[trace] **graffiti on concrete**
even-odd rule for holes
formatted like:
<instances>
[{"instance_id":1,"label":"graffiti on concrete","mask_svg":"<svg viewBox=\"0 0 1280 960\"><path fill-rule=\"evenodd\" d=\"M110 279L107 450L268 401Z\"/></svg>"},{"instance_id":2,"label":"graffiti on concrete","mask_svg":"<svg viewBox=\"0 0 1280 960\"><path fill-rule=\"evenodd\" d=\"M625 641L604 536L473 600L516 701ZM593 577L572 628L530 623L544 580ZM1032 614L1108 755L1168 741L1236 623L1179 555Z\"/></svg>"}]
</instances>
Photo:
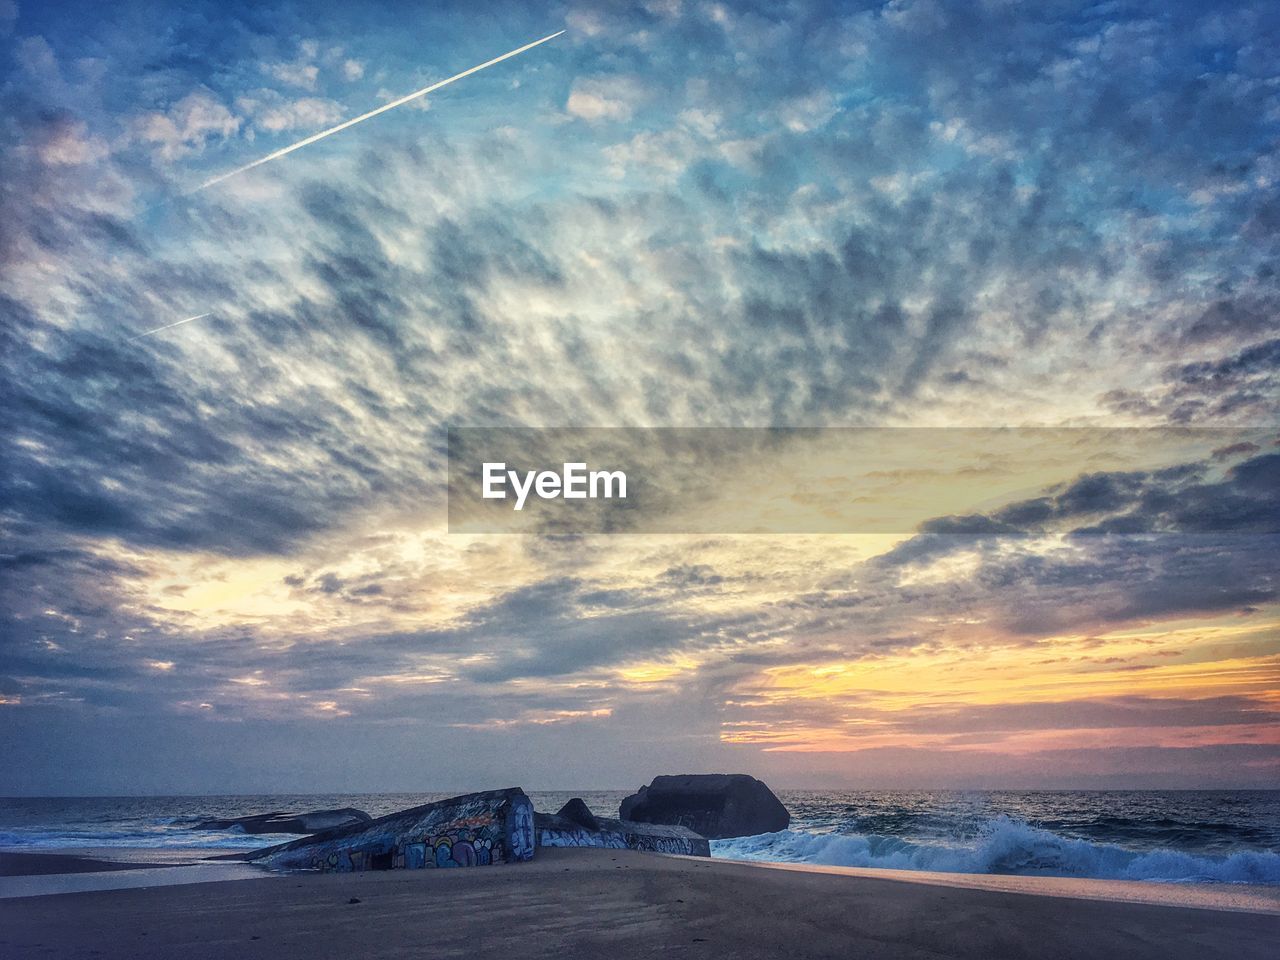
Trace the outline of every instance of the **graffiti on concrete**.
<instances>
[{"instance_id":1,"label":"graffiti on concrete","mask_svg":"<svg viewBox=\"0 0 1280 960\"><path fill-rule=\"evenodd\" d=\"M525 861L532 859L535 848L534 812L531 803L514 810L511 820L510 844L514 860Z\"/></svg>"},{"instance_id":2,"label":"graffiti on concrete","mask_svg":"<svg viewBox=\"0 0 1280 960\"><path fill-rule=\"evenodd\" d=\"M557 815L535 813L538 846L547 847L588 847L641 850L661 853L706 856L710 854L708 840L691 831L679 826L642 824L600 817L595 819L599 827L594 830Z\"/></svg>"},{"instance_id":3,"label":"graffiti on concrete","mask_svg":"<svg viewBox=\"0 0 1280 960\"><path fill-rule=\"evenodd\" d=\"M680 837L656 836L635 833L611 832L593 832L580 827L569 830L544 829L539 832L538 843L545 847L600 847L612 849L628 849L677 854L698 855L690 838Z\"/></svg>"},{"instance_id":4,"label":"graffiti on concrete","mask_svg":"<svg viewBox=\"0 0 1280 960\"><path fill-rule=\"evenodd\" d=\"M355 827L336 830L254 852L248 858L276 869L299 869L326 872L356 872L368 870L441 868L490 865L533 858L533 810L527 796L517 788L506 790L469 795L405 810Z\"/></svg>"},{"instance_id":5,"label":"graffiti on concrete","mask_svg":"<svg viewBox=\"0 0 1280 960\"><path fill-rule=\"evenodd\" d=\"M274 869L337 872L400 869L429 869L481 866L532 860L537 847L601 847L708 856L708 840L680 826L645 824L587 816L595 828L555 814L535 813L527 796L517 788L461 796L405 810L369 822L339 828L249 853L246 858Z\"/></svg>"},{"instance_id":6,"label":"graffiti on concrete","mask_svg":"<svg viewBox=\"0 0 1280 960\"><path fill-rule=\"evenodd\" d=\"M378 868L376 857L390 855L389 869L422 869L436 867L481 866L505 862L506 858L503 840L494 837L495 828L482 827L476 830L462 829L416 841L411 839L400 841L391 840L372 844L365 850L352 850L340 848L314 852L304 868L326 872L350 872Z\"/></svg>"}]
</instances>

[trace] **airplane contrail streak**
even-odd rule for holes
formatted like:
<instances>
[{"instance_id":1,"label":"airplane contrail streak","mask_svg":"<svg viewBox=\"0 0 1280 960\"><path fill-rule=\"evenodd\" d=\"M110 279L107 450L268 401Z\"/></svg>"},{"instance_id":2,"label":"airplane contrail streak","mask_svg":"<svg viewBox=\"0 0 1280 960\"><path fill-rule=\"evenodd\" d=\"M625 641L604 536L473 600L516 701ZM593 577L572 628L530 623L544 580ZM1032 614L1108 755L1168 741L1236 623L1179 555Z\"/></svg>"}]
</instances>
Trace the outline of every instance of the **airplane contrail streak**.
<instances>
[{"instance_id":1,"label":"airplane contrail streak","mask_svg":"<svg viewBox=\"0 0 1280 960\"><path fill-rule=\"evenodd\" d=\"M145 331L128 339L132 342L155 333L198 320L212 315L212 313L206 313L200 315L194 316Z\"/></svg>"},{"instance_id":2,"label":"airplane contrail streak","mask_svg":"<svg viewBox=\"0 0 1280 960\"><path fill-rule=\"evenodd\" d=\"M380 107L308 137L231 171L206 180L191 192L197 192L261 165L284 156L292 152L359 123L421 97L463 78L518 55L559 36L566 31L561 30L419 90L399 98Z\"/></svg>"}]
</instances>

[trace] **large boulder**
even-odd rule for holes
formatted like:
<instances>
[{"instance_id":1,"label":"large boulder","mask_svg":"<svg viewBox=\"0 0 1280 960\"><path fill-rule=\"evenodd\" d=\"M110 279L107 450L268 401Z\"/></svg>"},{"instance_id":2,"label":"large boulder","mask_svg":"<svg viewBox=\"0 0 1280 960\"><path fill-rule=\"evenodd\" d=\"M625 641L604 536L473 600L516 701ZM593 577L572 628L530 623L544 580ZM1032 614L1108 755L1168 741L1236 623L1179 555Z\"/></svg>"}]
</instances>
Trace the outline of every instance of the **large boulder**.
<instances>
[{"instance_id":1,"label":"large boulder","mask_svg":"<svg viewBox=\"0 0 1280 960\"><path fill-rule=\"evenodd\" d=\"M660 776L621 803L619 815L622 820L683 826L711 839L747 836L777 831L788 827L790 819L786 809L764 782L743 774L702 774L694 775Z\"/></svg>"},{"instance_id":2,"label":"large boulder","mask_svg":"<svg viewBox=\"0 0 1280 960\"><path fill-rule=\"evenodd\" d=\"M237 829L247 834L273 834L282 833L311 834L359 823L367 822L373 819L366 812L353 808L339 808L298 813L274 812L235 818L207 820L195 825L195 829L206 830Z\"/></svg>"}]
</instances>

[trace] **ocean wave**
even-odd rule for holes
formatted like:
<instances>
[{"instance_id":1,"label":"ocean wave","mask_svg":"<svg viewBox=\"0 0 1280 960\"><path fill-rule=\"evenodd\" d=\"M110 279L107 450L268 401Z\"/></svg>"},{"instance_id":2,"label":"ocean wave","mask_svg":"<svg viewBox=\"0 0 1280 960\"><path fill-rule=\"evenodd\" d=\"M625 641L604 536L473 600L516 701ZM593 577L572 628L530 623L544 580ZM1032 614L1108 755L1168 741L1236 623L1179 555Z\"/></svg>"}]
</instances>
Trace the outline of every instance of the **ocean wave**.
<instances>
[{"instance_id":1,"label":"ocean wave","mask_svg":"<svg viewBox=\"0 0 1280 960\"><path fill-rule=\"evenodd\" d=\"M985 823L971 841L951 843L919 843L896 837L873 834L815 833L793 830L711 842L713 856L726 859L965 873L1060 876L1101 879L1280 884L1280 854L1268 851L1242 851L1219 857L1196 855L1168 848L1143 852L1066 837L1002 815Z\"/></svg>"},{"instance_id":2,"label":"ocean wave","mask_svg":"<svg viewBox=\"0 0 1280 960\"><path fill-rule=\"evenodd\" d=\"M253 849L297 839L296 834L269 834L253 835L232 831L200 831L190 830L134 831L82 830L63 829L57 831L31 830L0 831L0 849L61 849L87 847L117 848L184 849L190 848L236 850Z\"/></svg>"}]
</instances>

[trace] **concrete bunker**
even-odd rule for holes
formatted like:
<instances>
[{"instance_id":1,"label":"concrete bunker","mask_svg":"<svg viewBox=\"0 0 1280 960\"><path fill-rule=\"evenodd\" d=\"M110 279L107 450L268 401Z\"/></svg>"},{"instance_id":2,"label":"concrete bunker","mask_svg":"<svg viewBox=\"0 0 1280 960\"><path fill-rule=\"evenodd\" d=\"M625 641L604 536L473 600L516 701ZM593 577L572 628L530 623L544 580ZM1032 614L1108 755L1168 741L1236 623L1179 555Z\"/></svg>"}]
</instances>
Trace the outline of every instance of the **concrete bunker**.
<instances>
[{"instance_id":1,"label":"concrete bunker","mask_svg":"<svg viewBox=\"0 0 1280 960\"><path fill-rule=\"evenodd\" d=\"M532 859L535 845L532 804L520 788L506 789L465 795L404 810L361 824L340 828L252 852L244 858L273 869L333 872L490 865Z\"/></svg>"},{"instance_id":2,"label":"concrete bunker","mask_svg":"<svg viewBox=\"0 0 1280 960\"><path fill-rule=\"evenodd\" d=\"M363 823L341 827L245 854L241 858L273 869L336 872L481 866L532 860L538 847L599 847L709 856L709 841L684 827L636 823L593 816L581 801L567 805L557 814L535 813L527 795L517 787L454 797L408 809Z\"/></svg>"}]
</instances>

